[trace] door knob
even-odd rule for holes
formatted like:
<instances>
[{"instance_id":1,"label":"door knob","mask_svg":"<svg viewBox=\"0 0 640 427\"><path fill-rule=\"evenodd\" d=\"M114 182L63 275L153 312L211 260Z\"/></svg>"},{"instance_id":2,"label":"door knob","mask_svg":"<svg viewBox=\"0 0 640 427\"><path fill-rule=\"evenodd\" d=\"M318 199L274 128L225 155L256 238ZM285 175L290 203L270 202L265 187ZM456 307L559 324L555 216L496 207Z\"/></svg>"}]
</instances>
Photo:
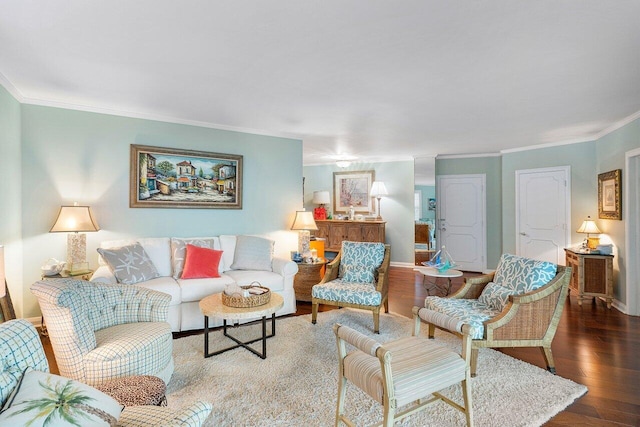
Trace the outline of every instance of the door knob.
<instances>
[{"instance_id":1,"label":"door knob","mask_svg":"<svg viewBox=\"0 0 640 427\"><path fill-rule=\"evenodd\" d=\"M527 233L523 232L518 233L523 236L526 236L526 234Z\"/></svg>"}]
</instances>

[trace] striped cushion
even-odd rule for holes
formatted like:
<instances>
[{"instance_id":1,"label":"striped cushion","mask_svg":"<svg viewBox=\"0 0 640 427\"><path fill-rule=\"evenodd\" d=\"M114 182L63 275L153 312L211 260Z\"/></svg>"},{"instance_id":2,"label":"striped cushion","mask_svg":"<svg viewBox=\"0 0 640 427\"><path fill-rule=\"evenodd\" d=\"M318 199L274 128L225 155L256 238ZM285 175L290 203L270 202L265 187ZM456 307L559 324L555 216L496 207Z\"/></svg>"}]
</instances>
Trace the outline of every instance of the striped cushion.
<instances>
[{"instance_id":1,"label":"striped cushion","mask_svg":"<svg viewBox=\"0 0 640 427\"><path fill-rule=\"evenodd\" d=\"M167 426L176 427L197 427L202 425L212 411L212 405L208 402L199 401L194 403L187 407L183 407L180 411L176 412L165 407L147 406L134 406L126 407L122 413L119 420L119 425L131 427Z\"/></svg>"},{"instance_id":2,"label":"striped cushion","mask_svg":"<svg viewBox=\"0 0 640 427\"><path fill-rule=\"evenodd\" d=\"M466 367L465 361L459 355L449 348L439 345L423 337L406 337L381 345L385 349L391 351L391 368L394 381L395 395L398 407L410 403L418 398L443 389L464 380ZM346 378L368 394L379 403L383 403L383 378L379 359L357 350L348 354L344 360L344 374Z\"/></svg>"}]
</instances>

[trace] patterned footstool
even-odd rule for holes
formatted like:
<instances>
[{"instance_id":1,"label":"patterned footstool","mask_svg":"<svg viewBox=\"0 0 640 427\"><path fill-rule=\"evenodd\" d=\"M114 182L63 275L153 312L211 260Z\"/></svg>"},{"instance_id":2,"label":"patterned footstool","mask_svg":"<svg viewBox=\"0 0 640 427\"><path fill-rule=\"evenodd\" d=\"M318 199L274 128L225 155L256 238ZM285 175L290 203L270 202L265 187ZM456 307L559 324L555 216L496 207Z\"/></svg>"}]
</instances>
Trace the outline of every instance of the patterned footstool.
<instances>
[{"instance_id":1,"label":"patterned footstool","mask_svg":"<svg viewBox=\"0 0 640 427\"><path fill-rule=\"evenodd\" d=\"M127 376L107 381L94 386L97 389L111 396L122 405L127 406L138 406L147 405L166 406L167 402L165 394L166 390L166 386L163 380L155 376L143 375Z\"/></svg>"}]
</instances>

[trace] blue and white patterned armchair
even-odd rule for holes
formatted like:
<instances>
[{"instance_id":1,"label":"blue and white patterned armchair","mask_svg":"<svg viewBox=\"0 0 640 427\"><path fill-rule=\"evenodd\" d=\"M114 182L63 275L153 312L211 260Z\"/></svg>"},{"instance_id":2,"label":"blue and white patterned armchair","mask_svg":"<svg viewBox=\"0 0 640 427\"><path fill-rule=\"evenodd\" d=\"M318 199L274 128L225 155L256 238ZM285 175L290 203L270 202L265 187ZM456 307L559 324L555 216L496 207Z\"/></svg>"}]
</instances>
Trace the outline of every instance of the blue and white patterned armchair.
<instances>
[{"instance_id":1,"label":"blue and white patterned armchair","mask_svg":"<svg viewBox=\"0 0 640 427\"><path fill-rule=\"evenodd\" d=\"M371 310L373 314L375 332L379 334L379 316L381 306L388 312L388 272L390 261L390 246L382 243L358 242L343 241L341 250L333 261L327 265L327 270L321 282L312 287L312 323L315 324L317 319L318 305L322 304Z\"/></svg>"},{"instance_id":2,"label":"blue and white patterned armchair","mask_svg":"<svg viewBox=\"0 0 640 427\"><path fill-rule=\"evenodd\" d=\"M555 374L555 366L550 347L566 300L571 272L571 268L509 254L502 254L495 272L477 277L466 278L462 288L448 297L429 296L425 298L424 320L429 324L429 337L433 339L436 324L441 327L444 318L467 323L473 327L471 362L471 374L476 376L478 348L539 347L542 351L548 370Z\"/></svg>"},{"instance_id":3,"label":"blue and white patterned armchair","mask_svg":"<svg viewBox=\"0 0 640 427\"><path fill-rule=\"evenodd\" d=\"M23 319L17 319L0 324L0 408L5 406L13 392L20 387L21 379L29 369L49 374L49 367L40 338L35 328L30 323ZM163 426L200 427L212 411L212 405L207 402L199 401L175 411L166 407L150 406L129 406L120 411L116 426L143 427L152 425ZM17 407L14 413L29 403L33 399L43 400L50 395L51 389L44 389L44 395L35 387L28 389L22 387L20 396L15 392L12 403ZM4 411L0 416L0 425L21 425L22 423L13 417L10 411ZM95 406L94 410L99 409L104 410L106 406L99 400L101 393L94 388L92 398L84 406ZM79 387L85 387L79 391L93 388L69 382L66 387L77 392ZM54 418L50 425L60 425L55 422L64 422L59 418ZM82 417L81 424L92 425L88 419ZM42 417L47 416L46 411L42 410L35 415ZM50 406L52 413L57 407ZM52 375L43 375L47 377L56 377ZM104 396L105 400L111 398ZM78 415L77 411L72 415Z\"/></svg>"},{"instance_id":4,"label":"blue and white patterned armchair","mask_svg":"<svg viewBox=\"0 0 640 427\"><path fill-rule=\"evenodd\" d=\"M170 296L164 293L130 285L107 285L75 279L40 280L31 286L31 291L38 299L61 375L93 386L110 379L134 375L154 375L168 383L174 370L172 351L172 332L167 319Z\"/></svg>"}]
</instances>

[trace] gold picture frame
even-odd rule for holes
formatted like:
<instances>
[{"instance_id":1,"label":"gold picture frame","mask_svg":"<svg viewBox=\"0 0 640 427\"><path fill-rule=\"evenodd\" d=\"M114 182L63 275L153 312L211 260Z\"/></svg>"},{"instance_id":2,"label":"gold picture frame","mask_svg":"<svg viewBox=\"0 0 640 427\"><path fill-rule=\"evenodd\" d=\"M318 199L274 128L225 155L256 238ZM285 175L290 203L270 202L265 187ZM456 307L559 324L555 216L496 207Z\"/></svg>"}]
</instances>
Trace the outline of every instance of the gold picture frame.
<instances>
[{"instance_id":1,"label":"gold picture frame","mask_svg":"<svg viewBox=\"0 0 640 427\"><path fill-rule=\"evenodd\" d=\"M599 219L607 219L622 220L622 207L621 184L621 169L617 169L609 172L598 174L598 215Z\"/></svg>"},{"instance_id":2,"label":"gold picture frame","mask_svg":"<svg viewBox=\"0 0 640 427\"><path fill-rule=\"evenodd\" d=\"M353 206L355 212L359 212L367 214L375 210L373 203L373 199L370 195L372 185L374 181L375 173L374 169L365 171L334 172L334 212L343 213L348 213L351 206Z\"/></svg>"},{"instance_id":3,"label":"gold picture frame","mask_svg":"<svg viewBox=\"0 0 640 427\"><path fill-rule=\"evenodd\" d=\"M197 208L242 209L242 192L243 156L182 149L136 145L132 144L130 152L130 208Z\"/></svg>"}]
</instances>

